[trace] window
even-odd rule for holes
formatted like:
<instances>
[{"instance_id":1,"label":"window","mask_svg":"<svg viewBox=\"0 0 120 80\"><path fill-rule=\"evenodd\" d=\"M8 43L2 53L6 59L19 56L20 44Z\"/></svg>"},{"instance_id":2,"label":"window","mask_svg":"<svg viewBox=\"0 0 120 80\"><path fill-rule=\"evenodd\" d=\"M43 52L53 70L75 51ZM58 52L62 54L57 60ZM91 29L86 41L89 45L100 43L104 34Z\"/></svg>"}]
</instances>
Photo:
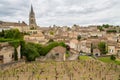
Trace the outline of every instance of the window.
<instances>
[{"instance_id":1,"label":"window","mask_svg":"<svg viewBox=\"0 0 120 80\"><path fill-rule=\"evenodd\" d=\"M59 56L59 53L54 54L57 56Z\"/></svg>"},{"instance_id":2,"label":"window","mask_svg":"<svg viewBox=\"0 0 120 80\"><path fill-rule=\"evenodd\" d=\"M113 51L114 50L110 49L109 52L112 53Z\"/></svg>"}]
</instances>

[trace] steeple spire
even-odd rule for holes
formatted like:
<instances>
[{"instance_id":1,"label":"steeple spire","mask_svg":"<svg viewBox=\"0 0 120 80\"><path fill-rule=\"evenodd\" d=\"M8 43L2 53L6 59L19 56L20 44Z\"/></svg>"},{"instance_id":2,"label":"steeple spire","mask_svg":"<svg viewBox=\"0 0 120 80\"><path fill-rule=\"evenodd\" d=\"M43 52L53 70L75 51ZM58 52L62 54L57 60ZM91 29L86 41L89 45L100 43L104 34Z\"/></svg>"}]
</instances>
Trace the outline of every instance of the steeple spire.
<instances>
[{"instance_id":1,"label":"steeple spire","mask_svg":"<svg viewBox=\"0 0 120 80\"><path fill-rule=\"evenodd\" d=\"M32 3L31 5L31 13L34 13Z\"/></svg>"},{"instance_id":2,"label":"steeple spire","mask_svg":"<svg viewBox=\"0 0 120 80\"><path fill-rule=\"evenodd\" d=\"M29 16L29 25L31 29L37 29L36 18L35 20L35 15L32 4L31 5L31 10Z\"/></svg>"}]
</instances>

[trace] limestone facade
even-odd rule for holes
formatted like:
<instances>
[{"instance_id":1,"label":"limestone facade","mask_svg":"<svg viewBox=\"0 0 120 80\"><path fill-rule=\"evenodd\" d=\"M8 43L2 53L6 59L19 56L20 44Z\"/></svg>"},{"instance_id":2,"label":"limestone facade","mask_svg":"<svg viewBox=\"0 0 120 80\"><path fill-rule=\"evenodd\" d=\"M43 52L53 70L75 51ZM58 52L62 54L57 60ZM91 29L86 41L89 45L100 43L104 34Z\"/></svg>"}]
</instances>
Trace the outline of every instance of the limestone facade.
<instances>
[{"instance_id":1,"label":"limestone facade","mask_svg":"<svg viewBox=\"0 0 120 80\"><path fill-rule=\"evenodd\" d=\"M0 63L8 63L14 61L14 47L12 47L9 43L5 42L6 43L0 43ZM20 50L21 47L20 46L17 48L18 56L19 61L21 57Z\"/></svg>"}]
</instances>

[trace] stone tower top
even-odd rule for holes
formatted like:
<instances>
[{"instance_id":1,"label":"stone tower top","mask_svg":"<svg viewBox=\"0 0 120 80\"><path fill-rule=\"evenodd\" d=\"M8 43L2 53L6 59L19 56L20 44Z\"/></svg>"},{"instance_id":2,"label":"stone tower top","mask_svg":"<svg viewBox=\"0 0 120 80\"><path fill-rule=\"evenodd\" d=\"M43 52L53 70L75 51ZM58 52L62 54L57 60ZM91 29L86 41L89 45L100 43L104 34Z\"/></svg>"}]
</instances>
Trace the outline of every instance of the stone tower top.
<instances>
[{"instance_id":1,"label":"stone tower top","mask_svg":"<svg viewBox=\"0 0 120 80\"><path fill-rule=\"evenodd\" d=\"M31 12L29 13L34 14L33 7L31 3Z\"/></svg>"},{"instance_id":2,"label":"stone tower top","mask_svg":"<svg viewBox=\"0 0 120 80\"><path fill-rule=\"evenodd\" d=\"M29 25L31 29L37 29L36 18L35 20L35 15L32 4L31 6L31 10L29 16Z\"/></svg>"}]
</instances>

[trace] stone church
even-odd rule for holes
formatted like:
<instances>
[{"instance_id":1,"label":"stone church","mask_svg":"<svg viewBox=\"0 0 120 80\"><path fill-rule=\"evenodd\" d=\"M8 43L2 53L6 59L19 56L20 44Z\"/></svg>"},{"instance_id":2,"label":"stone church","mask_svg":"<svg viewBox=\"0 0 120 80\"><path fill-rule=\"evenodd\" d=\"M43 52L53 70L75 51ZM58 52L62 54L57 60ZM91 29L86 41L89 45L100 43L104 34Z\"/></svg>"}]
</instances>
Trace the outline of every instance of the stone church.
<instances>
[{"instance_id":1,"label":"stone church","mask_svg":"<svg viewBox=\"0 0 120 80\"><path fill-rule=\"evenodd\" d=\"M20 22L21 21L16 22L12 22L0 21L0 31L5 30L13 29L17 29L21 32L29 32L29 30L37 30L39 28L36 23L35 15L32 4L31 6L31 9L29 15L29 25L27 25L24 21Z\"/></svg>"},{"instance_id":2,"label":"stone church","mask_svg":"<svg viewBox=\"0 0 120 80\"><path fill-rule=\"evenodd\" d=\"M35 15L32 4L31 6L31 9L29 15L29 24L30 30L29 28L28 33L31 35L26 35L24 36L24 40L28 42L38 43L45 44L46 42L45 37L42 32L40 28L41 27L38 27L36 22Z\"/></svg>"},{"instance_id":3,"label":"stone church","mask_svg":"<svg viewBox=\"0 0 120 80\"><path fill-rule=\"evenodd\" d=\"M30 29L37 29L38 28L36 22L35 15L32 4L31 6L31 10L29 16L29 23Z\"/></svg>"}]
</instances>

